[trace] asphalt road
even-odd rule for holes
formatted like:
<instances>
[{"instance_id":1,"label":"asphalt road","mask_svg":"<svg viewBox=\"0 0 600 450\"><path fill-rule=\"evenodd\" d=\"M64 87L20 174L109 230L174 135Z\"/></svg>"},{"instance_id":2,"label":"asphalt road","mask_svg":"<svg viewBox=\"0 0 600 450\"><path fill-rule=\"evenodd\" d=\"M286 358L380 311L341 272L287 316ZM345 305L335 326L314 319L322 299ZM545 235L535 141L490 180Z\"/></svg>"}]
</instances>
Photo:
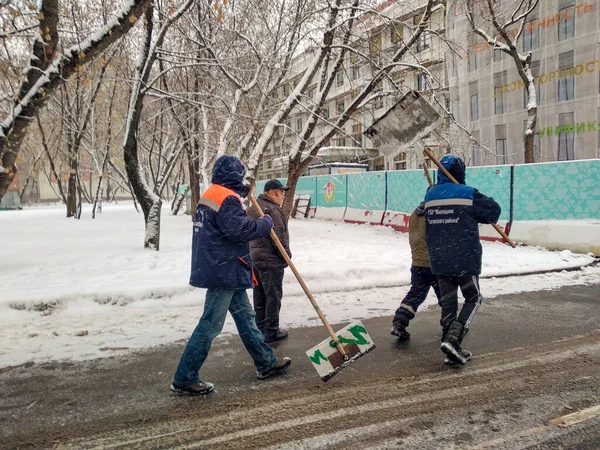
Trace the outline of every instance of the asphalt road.
<instances>
[{"instance_id":1,"label":"asphalt road","mask_svg":"<svg viewBox=\"0 0 600 450\"><path fill-rule=\"evenodd\" d=\"M304 352L327 337L322 326L290 330L289 340L276 347L277 354L294 359L288 374L265 381L255 380L254 367L237 336L219 336L201 373L202 378L215 383L217 391L205 398L180 398L170 393L168 386L185 342L117 357L76 363L31 364L0 370L0 448L209 448L346 449L350 448L481 449L600 449L600 284L498 297L484 302L463 345L476 355L464 369L445 367L440 349L439 311L434 307L420 314L411 325L412 341L401 345L388 333L392 315L363 321L378 347L342 371L328 383L322 383ZM369 291L348 293L368 300ZM333 324L335 330L347 324Z\"/></svg>"}]
</instances>

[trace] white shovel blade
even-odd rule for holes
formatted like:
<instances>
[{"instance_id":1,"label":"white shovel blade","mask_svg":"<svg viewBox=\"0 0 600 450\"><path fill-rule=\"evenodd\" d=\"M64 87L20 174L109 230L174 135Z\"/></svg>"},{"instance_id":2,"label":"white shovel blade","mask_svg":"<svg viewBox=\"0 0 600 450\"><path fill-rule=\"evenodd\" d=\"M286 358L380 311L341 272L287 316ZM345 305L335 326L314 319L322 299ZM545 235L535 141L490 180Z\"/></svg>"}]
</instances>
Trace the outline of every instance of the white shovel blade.
<instances>
[{"instance_id":1,"label":"white shovel blade","mask_svg":"<svg viewBox=\"0 0 600 450\"><path fill-rule=\"evenodd\" d=\"M359 357L374 349L375 345L363 324L359 321L355 321L336 333L336 334L349 359L344 360L331 339L327 339L306 352L307 355L323 381L327 381L334 375L347 365L354 361Z\"/></svg>"}]
</instances>

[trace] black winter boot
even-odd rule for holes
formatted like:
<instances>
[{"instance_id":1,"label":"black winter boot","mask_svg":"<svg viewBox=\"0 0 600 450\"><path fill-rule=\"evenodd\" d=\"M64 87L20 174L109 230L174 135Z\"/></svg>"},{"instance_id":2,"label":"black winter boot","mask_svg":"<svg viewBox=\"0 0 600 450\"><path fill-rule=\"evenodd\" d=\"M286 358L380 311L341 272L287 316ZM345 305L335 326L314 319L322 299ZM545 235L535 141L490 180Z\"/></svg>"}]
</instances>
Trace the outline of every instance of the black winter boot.
<instances>
[{"instance_id":1,"label":"black winter boot","mask_svg":"<svg viewBox=\"0 0 600 450\"><path fill-rule=\"evenodd\" d=\"M404 341L410 340L410 333L407 331L406 326L396 323L391 327L390 334L394 335L394 336L398 337L399 340Z\"/></svg>"},{"instance_id":2,"label":"black winter boot","mask_svg":"<svg viewBox=\"0 0 600 450\"><path fill-rule=\"evenodd\" d=\"M443 341L441 345L441 349L446 355L449 360L457 364L465 364L470 358L470 352L464 353L460 346L460 342L466 333L462 324L458 320L454 320L443 337Z\"/></svg>"}]
</instances>

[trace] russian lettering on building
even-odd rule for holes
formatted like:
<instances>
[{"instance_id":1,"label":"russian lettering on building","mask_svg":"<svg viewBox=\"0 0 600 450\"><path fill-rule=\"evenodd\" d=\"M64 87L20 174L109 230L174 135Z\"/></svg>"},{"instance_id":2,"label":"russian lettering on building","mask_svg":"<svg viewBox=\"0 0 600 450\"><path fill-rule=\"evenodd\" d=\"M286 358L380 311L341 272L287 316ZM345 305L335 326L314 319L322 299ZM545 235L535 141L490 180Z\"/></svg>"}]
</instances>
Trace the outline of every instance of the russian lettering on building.
<instances>
[{"instance_id":1,"label":"russian lettering on building","mask_svg":"<svg viewBox=\"0 0 600 450\"><path fill-rule=\"evenodd\" d=\"M575 67L567 69L560 69L542 74L534 79L534 84L543 84L557 79L559 80L567 77L580 76L587 73L592 73L599 69L600 72L600 59L582 64L577 64ZM493 87L494 91L494 98L498 97L503 94L517 91L524 88L525 84L520 78L505 85Z\"/></svg>"}]
</instances>

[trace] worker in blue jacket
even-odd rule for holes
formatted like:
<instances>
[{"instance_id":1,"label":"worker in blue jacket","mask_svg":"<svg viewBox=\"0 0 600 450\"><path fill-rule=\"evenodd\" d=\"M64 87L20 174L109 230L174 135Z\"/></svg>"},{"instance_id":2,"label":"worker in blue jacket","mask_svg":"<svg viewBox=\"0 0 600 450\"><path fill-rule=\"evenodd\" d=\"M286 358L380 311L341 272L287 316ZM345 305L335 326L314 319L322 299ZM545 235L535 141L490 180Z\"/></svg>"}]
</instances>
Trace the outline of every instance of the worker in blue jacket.
<instances>
[{"instance_id":1,"label":"worker in blue jacket","mask_svg":"<svg viewBox=\"0 0 600 450\"><path fill-rule=\"evenodd\" d=\"M479 223L489 224L497 222L501 212L501 207L494 199L481 194L478 190L465 184L466 167L462 159L452 155L445 155L440 162L460 184L454 184L440 169L437 184L427 192L425 197L426 237L432 271L438 278L442 314L441 323L443 328L441 350L446 354L448 361L464 365L471 357L471 353L461 348L461 343L482 300L479 284L482 262L482 248L479 238ZM458 314L458 286L465 300L462 308Z\"/></svg>"},{"instance_id":2,"label":"worker in blue jacket","mask_svg":"<svg viewBox=\"0 0 600 450\"><path fill-rule=\"evenodd\" d=\"M212 383L201 381L198 373L208 354L213 340L222 331L226 316L230 312L246 349L254 361L259 379L267 378L288 368L291 363L290 357L278 358L266 343L263 335L256 325L255 314L245 291L252 286L252 270L250 256L249 242L269 235L274 222L269 215L253 221L244 212L241 198L248 195L250 187L244 184L245 169L240 159L227 155L218 158L212 170L212 184L205 192L199 201L193 223L192 254L190 284L195 287L207 289L203 314L186 346L173 379L171 390L179 394L190 395L203 395L212 392L214 388Z\"/></svg>"}]
</instances>

